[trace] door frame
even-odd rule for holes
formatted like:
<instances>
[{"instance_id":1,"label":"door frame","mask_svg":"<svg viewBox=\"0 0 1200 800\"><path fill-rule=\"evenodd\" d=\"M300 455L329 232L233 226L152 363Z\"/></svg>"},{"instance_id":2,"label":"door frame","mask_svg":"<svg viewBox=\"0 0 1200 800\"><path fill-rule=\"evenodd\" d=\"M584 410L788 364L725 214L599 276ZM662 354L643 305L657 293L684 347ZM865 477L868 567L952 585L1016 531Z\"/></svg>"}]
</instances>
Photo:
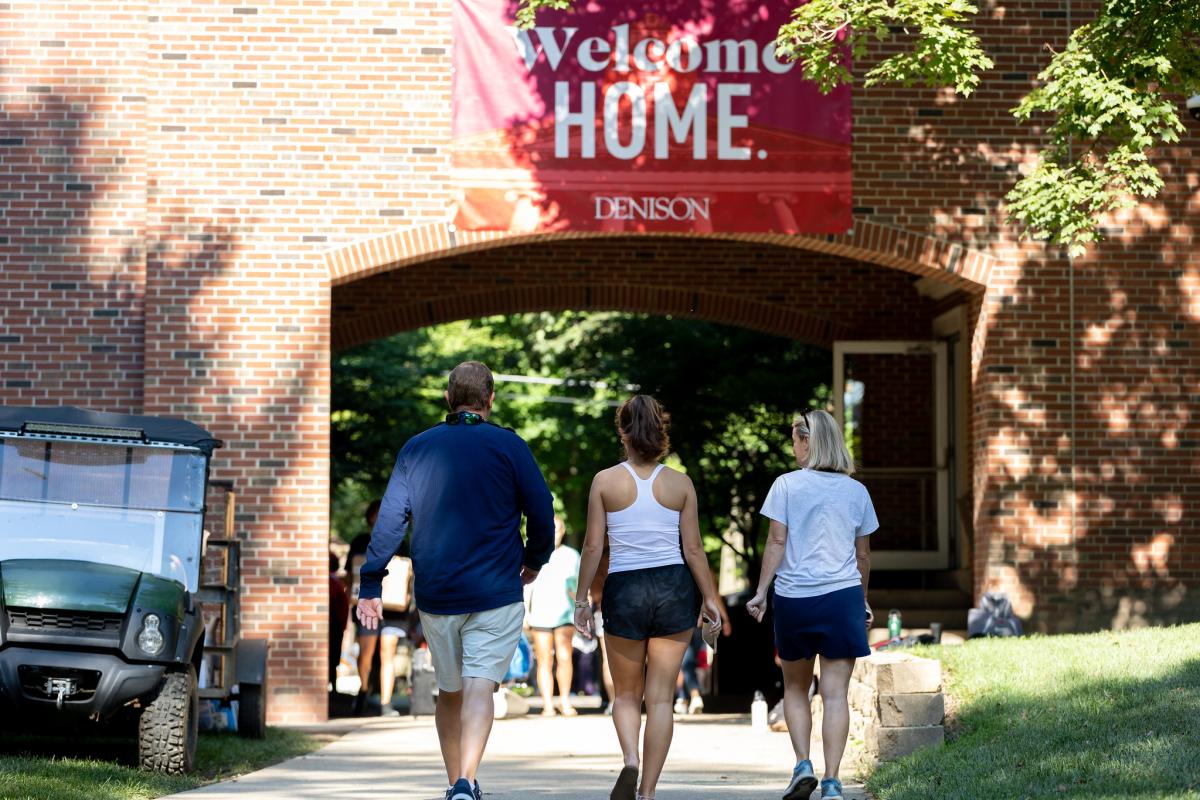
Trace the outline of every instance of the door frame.
<instances>
[{"instance_id":1,"label":"door frame","mask_svg":"<svg viewBox=\"0 0 1200 800\"><path fill-rule=\"evenodd\" d=\"M948 407L948 355L946 342L929 340L858 340L834 342L834 415L841 429L845 430L845 376L844 357L849 354L893 354L898 355L929 353L934 357L934 425L935 523L938 549L926 551L884 550L872 548L871 559L873 569L890 570L944 570L950 566L950 524L951 502L949 496L950 477L948 452L950 437Z\"/></svg>"}]
</instances>

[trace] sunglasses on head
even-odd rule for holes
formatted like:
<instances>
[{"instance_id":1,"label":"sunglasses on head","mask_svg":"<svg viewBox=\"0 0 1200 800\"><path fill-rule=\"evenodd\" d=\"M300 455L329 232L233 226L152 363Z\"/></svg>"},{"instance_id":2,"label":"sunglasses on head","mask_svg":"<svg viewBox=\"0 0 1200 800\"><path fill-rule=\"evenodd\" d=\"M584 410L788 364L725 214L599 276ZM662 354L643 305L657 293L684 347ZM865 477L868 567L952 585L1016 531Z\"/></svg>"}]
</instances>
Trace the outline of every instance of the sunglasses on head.
<instances>
[{"instance_id":1,"label":"sunglasses on head","mask_svg":"<svg viewBox=\"0 0 1200 800\"><path fill-rule=\"evenodd\" d=\"M808 409L800 412L799 417L792 422L791 427L793 431L797 431L800 436L808 437L810 433L810 427L808 421L808 415L813 409Z\"/></svg>"},{"instance_id":2,"label":"sunglasses on head","mask_svg":"<svg viewBox=\"0 0 1200 800\"><path fill-rule=\"evenodd\" d=\"M485 421L482 415L472 412L465 411L448 414L445 421L449 425L463 424L468 426L481 424Z\"/></svg>"}]
</instances>

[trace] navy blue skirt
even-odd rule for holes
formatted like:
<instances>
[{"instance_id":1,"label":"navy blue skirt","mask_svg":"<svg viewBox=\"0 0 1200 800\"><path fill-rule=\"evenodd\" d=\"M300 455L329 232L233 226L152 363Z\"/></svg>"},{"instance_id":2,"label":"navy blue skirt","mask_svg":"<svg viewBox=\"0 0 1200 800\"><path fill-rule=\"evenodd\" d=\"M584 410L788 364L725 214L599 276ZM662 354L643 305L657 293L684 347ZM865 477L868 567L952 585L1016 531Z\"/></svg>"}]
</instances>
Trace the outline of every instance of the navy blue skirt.
<instances>
[{"instance_id":1,"label":"navy blue skirt","mask_svg":"<svg viewBox=\"0 0 1200 800\"><path fill-rule=\"evenodd\" d=\"M867 638L865 601L862 589L860 585L816 596L803 598L790 598L775 594L774 621L776 646L780 658L786 661L809 660L818 655L833 659L840 659L864 657L870 654Z\"/></svg>"}]
</instances>

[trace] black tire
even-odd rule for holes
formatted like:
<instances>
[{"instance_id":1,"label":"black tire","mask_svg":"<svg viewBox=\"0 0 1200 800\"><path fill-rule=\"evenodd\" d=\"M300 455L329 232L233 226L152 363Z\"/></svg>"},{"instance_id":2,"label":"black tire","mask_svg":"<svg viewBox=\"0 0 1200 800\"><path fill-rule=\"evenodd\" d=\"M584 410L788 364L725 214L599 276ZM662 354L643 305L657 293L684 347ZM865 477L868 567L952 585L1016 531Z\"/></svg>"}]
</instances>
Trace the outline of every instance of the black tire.
<instances>
[{"instance_id":1,"label":"black tire","mask_svg":"<svg viewBox=\"0 0 1200 800\"><path fill-rule=\"evenodd\" d=\"M199 716L197 683L194 669L189 665L186 671L168 673L157 698L142 711L138 727L139 765L142 769L166 774L179 775L191 772L195 766Z\"/></svg>"},{"instance_id":2,"label":"black tire","mask_svg":"<svg viewBox=\"0 0 1200 800\"><path fill-rule=\"evenodd\" d=\"M239 685L238 728L238 734L243 737L259 739L265 738L266 734L265 694L263 685L243 683Z\"/></svg>"}]
</instances>

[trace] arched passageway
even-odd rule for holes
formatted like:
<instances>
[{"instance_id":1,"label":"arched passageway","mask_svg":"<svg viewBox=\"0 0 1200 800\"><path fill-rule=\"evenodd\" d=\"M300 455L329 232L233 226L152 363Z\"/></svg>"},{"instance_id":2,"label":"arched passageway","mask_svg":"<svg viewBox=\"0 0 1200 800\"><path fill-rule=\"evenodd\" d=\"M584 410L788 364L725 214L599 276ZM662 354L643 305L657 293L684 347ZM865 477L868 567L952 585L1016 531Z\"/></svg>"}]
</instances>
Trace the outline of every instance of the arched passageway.
<instances>
[{"instance_id":1,"label":"arched passageway","mask_svg":"<svg viewBox=\"0 0 1200 800\"><path fill-rule=\"evenodd\" d=\"M971 553L970 346L984 287L960 273L964 267L977 276L985 275L991 264L978 254L951 253L947 264L918 259L950 252L930 242L918 247L878 233L892 250L875 252L831 238L811 243L801 237L603 235L599 236L454 237L443 227L432 226L419 235L377 240L331 255L331 346L336 352L397 333L456 320L529 311L606 310L706 320L779 335L831 350L842 365L840 392L852 383L867 384L870 402L844 411L854 419L867 481L895 540L879 563L896 577L877 582L884 589L942 587L945 608L917 610L955 627L964 626L973 580ZM912 598L901 593L879 603L886 607ZM739 365L714 363L712 368L736 371ZM915 342L929 347L911 357Z\"/></svg>"}]
</instances>

